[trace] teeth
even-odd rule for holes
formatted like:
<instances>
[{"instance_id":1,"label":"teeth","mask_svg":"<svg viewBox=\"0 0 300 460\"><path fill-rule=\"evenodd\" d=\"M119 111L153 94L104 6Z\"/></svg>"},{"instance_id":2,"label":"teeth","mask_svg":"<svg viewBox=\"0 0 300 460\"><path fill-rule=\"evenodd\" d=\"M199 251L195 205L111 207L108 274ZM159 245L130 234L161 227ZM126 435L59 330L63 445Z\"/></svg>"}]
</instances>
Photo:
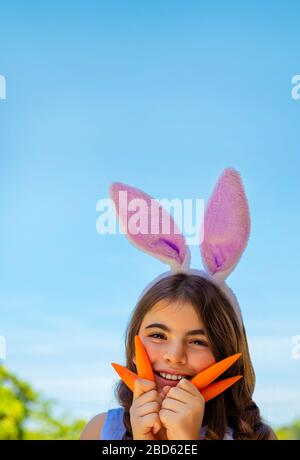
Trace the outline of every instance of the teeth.
<instances>
[{"instance_id":1,"label":"teeth","mask_svg":"<svg viewBox=\"0 0 300 460\"><path fill-rule=\"evenodd\" d=\"M171 380L179 380L183 378L183 376L179 375L174 375L162 373L159 373L163 378Z\"/></svg>"}]
</instances>

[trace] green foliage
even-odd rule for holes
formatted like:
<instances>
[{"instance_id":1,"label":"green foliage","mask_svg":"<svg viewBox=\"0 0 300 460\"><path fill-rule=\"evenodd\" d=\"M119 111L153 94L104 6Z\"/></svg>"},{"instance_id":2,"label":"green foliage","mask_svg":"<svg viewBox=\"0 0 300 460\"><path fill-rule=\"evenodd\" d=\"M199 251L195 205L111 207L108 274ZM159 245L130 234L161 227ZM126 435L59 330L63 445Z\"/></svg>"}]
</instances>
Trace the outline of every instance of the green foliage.
<instances>
[{"instance_id":1,"label":"green foliage","mask_svg":"<svg viewBox=\"0 0 300 460\"><path fill-rule=\"evenodd\" d=\"M68 416L65 414L59 417L53 415L56 400L46 400L37 392L33 390L29 384L21 380L0 364L0 440L27 440L78 439L86 423L84 420L74 420L70 421Z\"/></svg>"},{"instance_id":2,"label":"green foliage","mask_svg":"<svg viewBox=\"0 0 300 460\"><path fill-rule=\"evenodd\" d=\"M300 440L300 420L298 420L289 426L282 427L277 430L276 433L278 439L283 440Z\"/></svg>"}]
</instances>

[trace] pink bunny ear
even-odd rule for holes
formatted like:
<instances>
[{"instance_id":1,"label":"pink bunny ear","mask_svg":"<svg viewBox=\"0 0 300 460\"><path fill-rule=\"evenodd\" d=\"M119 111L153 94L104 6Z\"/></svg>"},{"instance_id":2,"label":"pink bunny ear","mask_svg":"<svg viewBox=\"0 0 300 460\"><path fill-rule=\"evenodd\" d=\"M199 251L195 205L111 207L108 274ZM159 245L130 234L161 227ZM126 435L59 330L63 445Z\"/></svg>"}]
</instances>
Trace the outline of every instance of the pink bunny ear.
<instances>
[{"instance_id":1,"label":"pink bunny ear","mask_svg":"<svg viewBox=\"0 0 300 460\"><path fill-rule=\"evenodd\" d=\"M189 266L190 254L184 238L172 217L158 202L142 191L136 188L117 182L113 182L110 187L110 195L115 205L117 214L121 222L126 235L131 243L147 253L159 259L170 266L173 271L187 268Z\"/></svg>"},{"instance_id":2,"label":"pink bunny ear","mask_svg":"<svg viewBox=\"0 0 300 460\"><path fill-rule=\"evenodd\" d=\"M215 279L224 280L234 268L237 264L248 242L250 231L250 215L247 200L239 173L232 168L226 168L220 177L209 201L205 212L204 223L204 237L201 247L201 253L204 264L209 272L213 275Z\"/></svg>"}]
</instances>

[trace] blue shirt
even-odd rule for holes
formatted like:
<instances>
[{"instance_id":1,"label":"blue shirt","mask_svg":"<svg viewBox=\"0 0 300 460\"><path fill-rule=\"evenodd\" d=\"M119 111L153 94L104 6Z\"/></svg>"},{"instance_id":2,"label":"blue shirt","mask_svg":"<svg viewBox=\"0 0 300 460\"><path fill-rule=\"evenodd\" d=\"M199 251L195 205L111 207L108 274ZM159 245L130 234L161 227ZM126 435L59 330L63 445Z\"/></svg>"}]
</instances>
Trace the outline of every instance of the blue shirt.
<instances>
[{"instance_id":1,"label":"blue shirt","mask_svg":"<svg viewBox=\"0 0 300 460\"><path fill-rule=\"evenodd\" d=\"M123 418L124 408L121 407L108 410L105 421L100 434L100 440L122 440L123 435L124 435L126 430L123 423ZM233 431L229 426L223 439L226 440L233 440ZM206 426L201 427L200 438L203 439L205 435L206 430Z\"/></svg>"}]
</instances>

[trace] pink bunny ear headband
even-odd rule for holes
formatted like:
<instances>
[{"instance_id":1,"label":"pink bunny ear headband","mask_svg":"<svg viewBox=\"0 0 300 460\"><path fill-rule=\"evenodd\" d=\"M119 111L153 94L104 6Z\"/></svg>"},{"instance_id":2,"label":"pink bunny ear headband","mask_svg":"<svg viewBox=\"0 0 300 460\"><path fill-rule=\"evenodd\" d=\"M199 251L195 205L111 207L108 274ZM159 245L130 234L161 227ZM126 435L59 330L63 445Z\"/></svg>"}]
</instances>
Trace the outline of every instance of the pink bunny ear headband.
<instances>
[{"instance_id":1,"label":"pink bunny ear headband","mask_svg":"<svg viewBox=\"0 0 300 460\"><path fill-rule=\"evenodd\" d=\"M110 187L110 194L115 206L117 214L128 238L137 248L159 259L170 266L170 270L158 276L144 289L140 297L153 285L162 278L176 272L185 272L197 274L210 280L220 288L235 309L240 320L242 321L241 311L236 297L225 281L228 276L234 269L247 245L250 233L250 217L248 203L239 173L234 168L226 168L220 176L206 207L204 217L203 240L200 245L200 250L205 270L190 269L190 252L184 237L171 216L158 202L139 189L117 182L112 183ZM130 221L136 212L136 205L139 205L139 219L142 215L152 230L139 232L130 227ZM126 200L122 200L121 192L126 192ZM158 228L154 229L155 223L159 222ZM170 222L168 226L163 226L166 221ZM167 232L163 231L167 227Z\"/></svg>"}]
</instances>

